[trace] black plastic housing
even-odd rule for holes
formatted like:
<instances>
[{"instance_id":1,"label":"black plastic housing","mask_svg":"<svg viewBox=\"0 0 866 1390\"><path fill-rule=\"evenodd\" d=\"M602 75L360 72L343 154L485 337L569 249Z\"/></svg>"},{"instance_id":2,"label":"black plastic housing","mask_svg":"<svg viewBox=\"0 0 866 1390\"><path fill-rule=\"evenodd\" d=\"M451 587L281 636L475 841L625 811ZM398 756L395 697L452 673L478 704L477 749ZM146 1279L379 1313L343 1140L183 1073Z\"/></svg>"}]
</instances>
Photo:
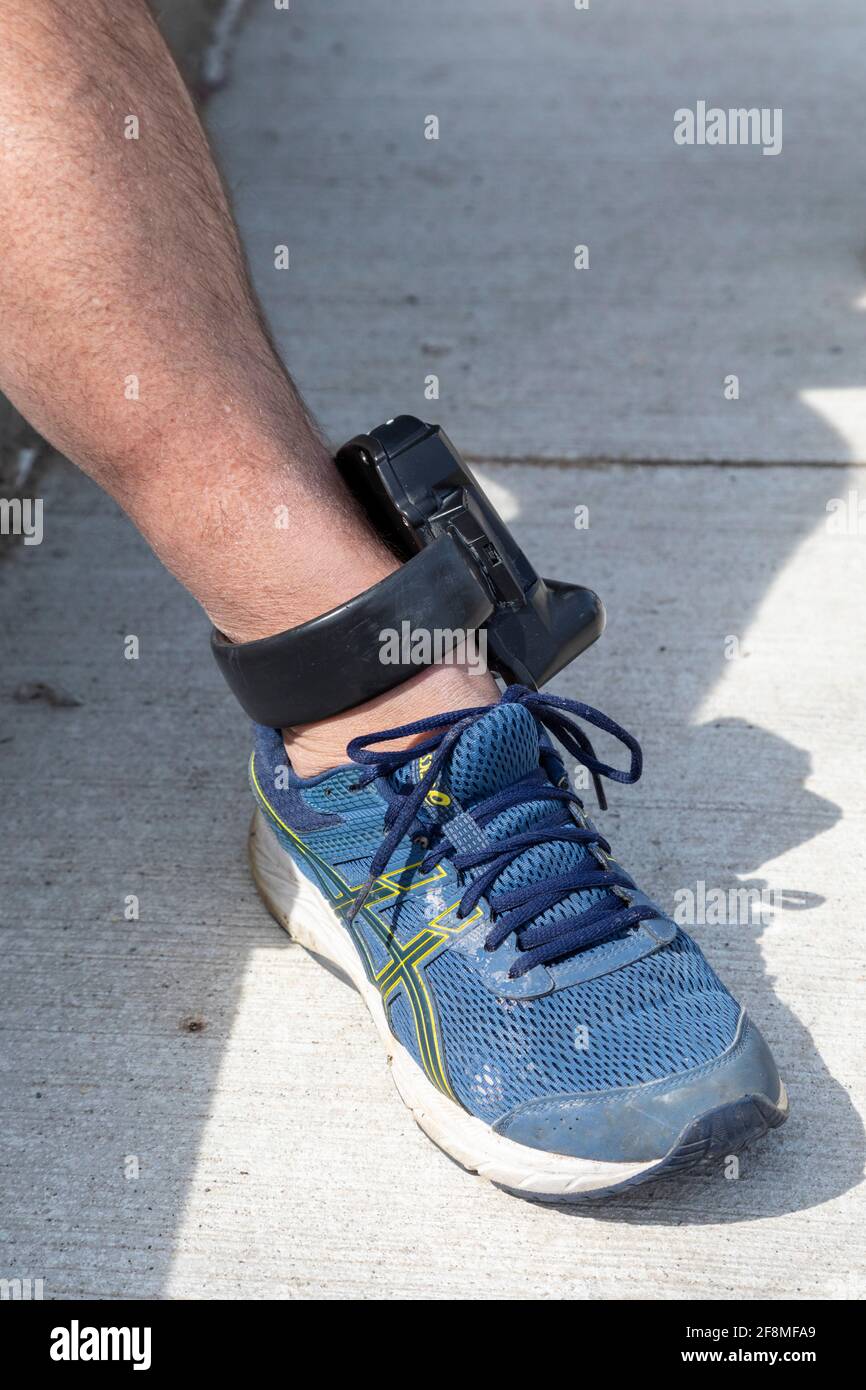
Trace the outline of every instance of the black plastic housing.
<instances>
[{"instance_id":1,"label":"black plastic housing","mask_svg":"<svg viewBox=\"0 0 866 1390\"><path fill-rule=\"evenodd\" d=\"M339 450L336 460L340 472L369 519L401 560L407 560L445 534L457 541L489 594L494 608L486 621L488 665L507 680L539 689L600 636L606 619L600 597L585 587L539 577L490 502L477 479L442 430L410 416L399 416L365 435L355 437Z\"/></svg>"}]
</instances>

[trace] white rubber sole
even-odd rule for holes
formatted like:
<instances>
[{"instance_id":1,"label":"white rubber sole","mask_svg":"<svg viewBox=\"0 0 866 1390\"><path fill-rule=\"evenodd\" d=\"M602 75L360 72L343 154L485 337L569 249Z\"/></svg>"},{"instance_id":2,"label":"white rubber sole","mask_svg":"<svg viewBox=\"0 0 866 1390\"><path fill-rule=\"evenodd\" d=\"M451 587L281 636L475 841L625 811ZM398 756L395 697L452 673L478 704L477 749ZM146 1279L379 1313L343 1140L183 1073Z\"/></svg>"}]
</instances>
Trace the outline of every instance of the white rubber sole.
<instances>
[{"instance_id":1,"label":"white rubber sole","mask_svg":"<svg viewBox=\"0 0 866 1390\"><path fill-rule=\"evenodd\" d=\"M514 1191L555 1199L601 1191L624 1184L657 1166L659 1160L615 1163L551 1154L505 1139L438 1090L390 1030L379 991L368 980L359 957L346 930L319 890L302 874L257 810L250 829L249 850L252 875L262 899L277 922L301 945L336 968L360 992L377 1027L398 1092L420 1127L437 1145L468 1170Z\"/></svg>"}]
</instances>

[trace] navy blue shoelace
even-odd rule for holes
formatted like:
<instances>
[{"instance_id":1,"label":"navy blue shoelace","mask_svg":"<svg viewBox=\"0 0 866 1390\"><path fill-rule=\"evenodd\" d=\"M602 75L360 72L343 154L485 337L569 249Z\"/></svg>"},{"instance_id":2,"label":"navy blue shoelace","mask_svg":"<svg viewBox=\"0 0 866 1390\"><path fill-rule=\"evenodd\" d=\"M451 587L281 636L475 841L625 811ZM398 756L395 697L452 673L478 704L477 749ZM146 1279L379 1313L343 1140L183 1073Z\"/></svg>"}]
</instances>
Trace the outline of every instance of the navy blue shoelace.
<instances>
[{"instance_id":1,"label":"navy blue shoelace","mask_svg":"<svg viewBox=\"0 0 866 1390\"><path fill-rule=\"evenodd\" d=\"M492 952L514 932L518 953L509 973L513 979L541 964L552 964L662 913L649 905L632 905L633 879L607 859L611 847L592 824L585 821L582 802L560 776L555 786L535 773L473 805L471 817L482 829L505 810L529 802L551 802L551 814L529 828L499 837L482 848L466 852L456 851L439 823L419 822L418 812L464 732L497 706L486 705L438 715L352 740L347 755L361 767L359 786L389 775L415 759L429 754L429 763L422 779L406 793L393 794L385 819L385 835L371 862L368 878L354 902L349 917L356 915L403 837L426 838L428 849L419 869L425 874L446 858L461 876L480 869L469 881L457 908L461 917L469 915L484 895L491 911L491 927L484 945ZM636 739L603 713L578 701L510 685L500 702L524 705L592 776L600 807L607 807L601 777L627 784L637 782L642 770L642 753ZM497 888L498 877L526 849L553 842L581 844L590 851L584 862L532 884L508 889ZM574 721L579 718L617 738L632 755L628 770L618 769L599 761L587 735ZM604 893L582 912L541 924L536 919L574 892L604 889ZM375 750L368 746L432 731L431 737L402 750ZM542 746L541 758L547 772L562 765L556 754ZM571 805L579 808L581 825L565 809Z\"/></svg>"}]
</instances>

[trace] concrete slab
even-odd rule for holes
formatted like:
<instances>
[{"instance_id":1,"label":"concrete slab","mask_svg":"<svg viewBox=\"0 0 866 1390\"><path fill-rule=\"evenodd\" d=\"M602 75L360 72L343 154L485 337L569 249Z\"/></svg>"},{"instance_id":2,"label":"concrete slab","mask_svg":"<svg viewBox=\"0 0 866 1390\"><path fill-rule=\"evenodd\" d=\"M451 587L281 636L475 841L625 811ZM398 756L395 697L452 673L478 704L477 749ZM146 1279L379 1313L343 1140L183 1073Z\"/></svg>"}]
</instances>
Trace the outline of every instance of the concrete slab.
<instances>
[{"instance_id":1,"label":"concrete slab","mask_svg":"<svg viewBox=\"0 0 866 1390\"><path fill-rule=\"evenodd\" d=\"M732 0L716 8L685 1L606 0L579 11L567 0L449 0L411 7L394 0L334 0L327 6L249 7L233 60L234 81L212 103L209 116L244 228L255 276L290 366L337 442L401 410L441 417L467 450L507 457L866 461L866 402L862 367L866 159L856 112L861 102L863 17L860 0ZM710 106L783 109L781 154L765 158L760 147L675 146L674 112L703 100ZM577 244L589 246L589 269L572 268ZM276 245L289 246L290 269L274 269ZM724 399L724 379L739 377L739 400ZM429 375L439 377L439 402L424 397ZM425 119L438 117L439 140L425 139Z\"/></svg>"},{"instance_id":2,"label":"concrete slab","mask_svg":"<svg viewBox=\"0 0 866 1390\"><path fill-rule=\"evenodd\" d=\"M480 457L793 460L799 468L488 465L484 476L530 554L601 591L611 614L606 637L555 685L605 708L643 738L648 771L639 787L617 791L605 822L623 859L671 906L686 890L773 892L773 906L722 926L699 921L694 934L757 1018L778 1056L793 1098L790 1125L744 1158L738 1179L717 1171L582 1213L521 1203L460 1172L415 1129L399 1102L359 1000L280 934L254 895L244 863L246 729L205 655L205 621L112 505L84 480L58 466L45 488L46 542L3 561L0 750L5 810L0 878L3 1183L0 1187L0 1277L44 1278L46 1296L153 1297L862 1297L863 938L855 907L866 885L864 796L855 740L864 723L861 597L866 567L859 516L866 472L809 465L866 459L866 403L858 370L864 154L850 112L860 100L859 5L732 1L719 16L677 0L656 8L619 0L581 12L549 0L442 0L436 7L336 0L327 9L251 7L234 56L234 83L212 102L212 122L239 205L255 274L290 366L336 439L401 408L440 417L458 441ZM784 152L674 147L673 111L697 101L784 108ZM18 703L17 686L39 681L68 690L81 704ZM739 373L740 400L723 401L721 377ZM590 270L571 269L575 243L590 245ZM273 269L273 247L290 245L290 271ZM440 401L424 400L424 378L439 375ZM139 636L139 660L124 660L124 637ZM440 117L439 141L423 137L428 114ZM589 506L589 530L574 529L577 506Z\"/></svg>"},{"instance_id":3,"label":"concrete slab","mask_svg":"<svg viewBox=\"0 0 866 1390\"><path fill-rule=\"evenodd\" d=\"M864 726L862 616L866 561L861 539L827 529L826 501L866 485L866 473L813 468L497 467L487 474L529 553L546 555L551 573L592 583L607 599L611 619L604 639L557 681L557 689L600 705L643 738L647 773L637 788L614 790L606 824L620 853L669 905L682 888L764 886L782 893L768 919L695 926L695 934L766 1032L787 1078L794 1110L787 1127L744 1157L739 1177L694 1176L586 1213L527 1205L461 1172L416 1130L391 1086L379 1046L358 998L288 941L257 901L244 864L246 727L205 654L205 621L112 505L81 477L58 469L48 481L43 547L21 547L4 568L0 628L5 638L0 703L3 821L0 1034L3 1179L0 1185L0 1276L45 1278L45 1297L677 1298L862 1297L863 1032L861 904L866 888L864 793L855 732ZM81 705L18 704L10 695L25 680L64 686ZM575 505L589 505L589 530L574 530ZM124 660L124 637L139 636L140 659ZM139 898L139 920L124 918L129 895Z\"/></svg>"}]
</instances>

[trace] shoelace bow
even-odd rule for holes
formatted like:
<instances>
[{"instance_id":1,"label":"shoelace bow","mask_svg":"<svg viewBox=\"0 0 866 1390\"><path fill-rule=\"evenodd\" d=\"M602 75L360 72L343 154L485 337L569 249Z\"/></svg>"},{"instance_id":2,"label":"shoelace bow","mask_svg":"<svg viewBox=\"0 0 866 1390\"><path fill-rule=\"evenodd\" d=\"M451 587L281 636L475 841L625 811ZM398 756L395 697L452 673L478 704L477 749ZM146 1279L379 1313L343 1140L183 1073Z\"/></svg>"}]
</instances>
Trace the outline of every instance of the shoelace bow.
<instances>
[{"instance_id":1,"label":"shoelace bow","mask_svg":"<svg viewBox=\"0 0 866 1390\"><path fill-rule=\"evenodd\" d=\"M624 871L609 864L610 845L584 816L582 803L561 777L556 786L539 781L536 773L490 795L472 808L472 819L482 829L505 809L527 802L552 802L552 814L529 828L497 839L479 849L457 852L439 823L418 822L418 812L463 733L495 707L486 705L438 715L352 740L347 749L348 756L362 767L358 787L388 775L417 758L430 753L429 767L416 786L406 793L393 795L385 819L386 834L372 859L368 877L350 908L349 921L358 913L402 838L407 835L429 845L419 870L425 874L447 857L460 876L481 869L469 882L457 907L461 918L470 914L485 895L491 912L491 927L484 944L492 952L513 932L519 953L508 974L514 979L541 964L551 964L662 913L649 905L633 906L629 892L637 887ZM510 685L500 703L524 705L578 762L590 771L601 810L607 806L601 778L628 784L638 781L642 771L642 753L636 738L601 712L579 702ZM496 879L526 849L552 841L576 843L588 847L591 860L532 884L506 890L496 888ZM574 722L576 717L612 735L628 749L632 758L627 771L600 762L586 733ZM604 888L604 895L586 909L567 918L539 925L535 919L573 892ZM434 730L434 736L403 750L375 750L367 746ZM566 805L579 808L580 823L566 824L561 811ZM542 763L563 766L555 753L542 747Z\"/></svg>"}]
</instances>

